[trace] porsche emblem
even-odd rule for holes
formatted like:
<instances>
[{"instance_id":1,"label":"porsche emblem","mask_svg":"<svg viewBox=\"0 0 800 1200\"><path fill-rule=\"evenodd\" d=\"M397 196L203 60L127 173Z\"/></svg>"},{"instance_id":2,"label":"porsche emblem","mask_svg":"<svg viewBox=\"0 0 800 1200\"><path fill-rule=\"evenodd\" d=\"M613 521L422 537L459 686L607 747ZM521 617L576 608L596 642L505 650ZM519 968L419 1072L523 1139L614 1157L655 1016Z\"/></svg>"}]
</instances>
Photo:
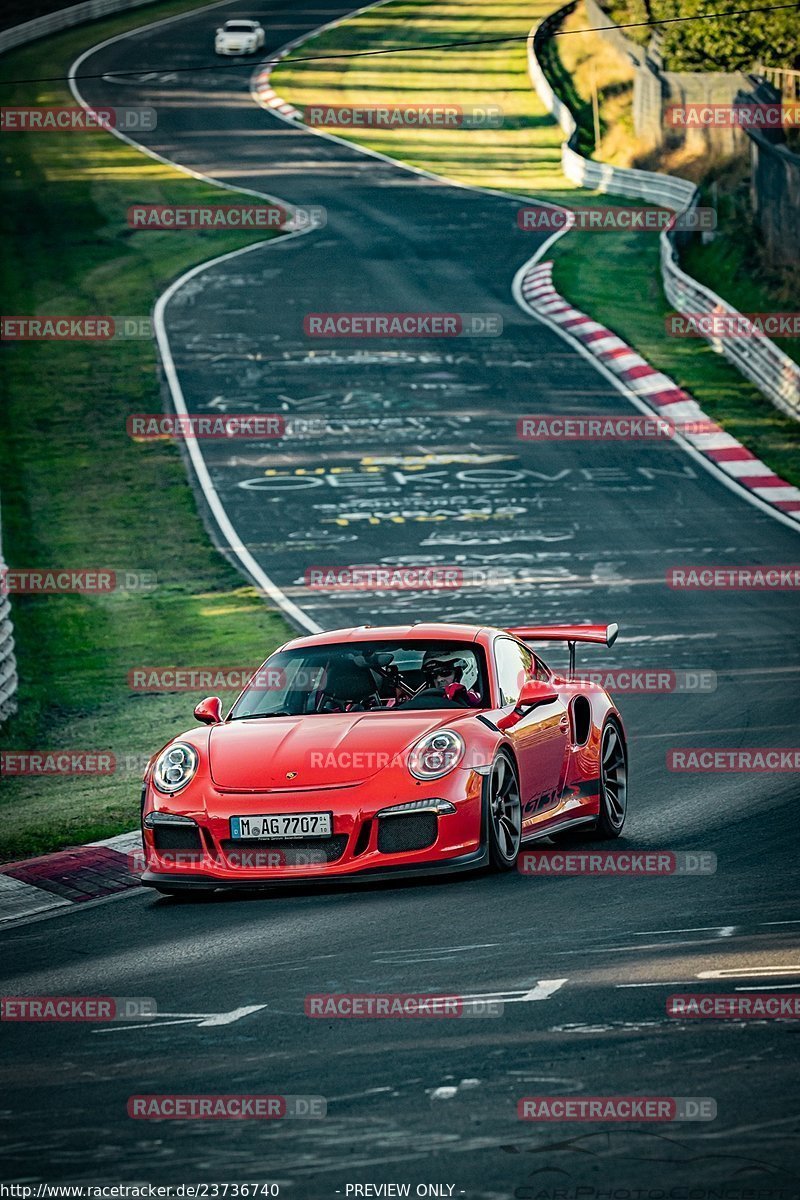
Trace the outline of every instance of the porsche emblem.
<instances>
[{"instance_id":1,"label":"porsche emblem","mask_svg":"<svg viewBox=\"0 0 800 1200\"><path fill-rule=\"evenodd\" d=\"M293 779L297 776L297 772L295 771L290 771L286 773L286 776L287 780Z\"/></svg>"}]
</instances>

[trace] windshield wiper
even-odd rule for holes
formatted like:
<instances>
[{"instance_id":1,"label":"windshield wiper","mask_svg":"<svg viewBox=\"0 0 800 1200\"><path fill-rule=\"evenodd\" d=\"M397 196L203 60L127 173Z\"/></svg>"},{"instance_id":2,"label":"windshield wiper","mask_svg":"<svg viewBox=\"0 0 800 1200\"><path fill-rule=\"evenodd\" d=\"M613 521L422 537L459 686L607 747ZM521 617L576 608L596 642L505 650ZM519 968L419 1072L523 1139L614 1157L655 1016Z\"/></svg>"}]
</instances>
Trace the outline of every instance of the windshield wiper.
<instances>
[{"instance_id":1,"label":"windshield wiper","mask_svg":"<svg viewBox=\"0 0 800 1200\"><path fill-rule=\"evenodd\" d=\"M230 717L231 721L241 720L264 719L272 717L302 715L289 713L284 710L277 710L279 711L264 713L246 714L239 716L234 716Z\"/></svg>"}]
</instances>

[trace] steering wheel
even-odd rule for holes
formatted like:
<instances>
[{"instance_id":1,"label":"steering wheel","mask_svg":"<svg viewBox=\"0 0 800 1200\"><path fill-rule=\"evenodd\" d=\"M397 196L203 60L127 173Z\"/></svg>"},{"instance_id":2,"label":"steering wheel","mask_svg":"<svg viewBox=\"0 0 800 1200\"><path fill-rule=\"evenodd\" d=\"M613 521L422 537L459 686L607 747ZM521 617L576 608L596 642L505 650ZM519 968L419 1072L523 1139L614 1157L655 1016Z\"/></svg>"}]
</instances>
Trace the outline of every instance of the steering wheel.
<instances>
[{"instance_id":1,"label":"steering wheel","mask_svg":"<svg viewBox=\"0 0 800 1200\"><path fill-rule=\"evenodd\" d=\"M412 699L405 701L402 706L403 710L451 708L460 708L464 705L445 696L443 689L428 687L421 691Z\"/></svg>"}]
</instances>

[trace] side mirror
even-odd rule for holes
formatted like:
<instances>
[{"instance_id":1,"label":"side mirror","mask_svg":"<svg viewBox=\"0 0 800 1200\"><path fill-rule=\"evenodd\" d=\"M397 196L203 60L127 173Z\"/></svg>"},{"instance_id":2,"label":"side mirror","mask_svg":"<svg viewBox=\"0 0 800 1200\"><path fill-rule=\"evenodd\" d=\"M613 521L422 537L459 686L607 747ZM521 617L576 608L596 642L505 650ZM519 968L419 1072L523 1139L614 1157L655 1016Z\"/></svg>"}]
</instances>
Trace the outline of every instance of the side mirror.
<instances>
[{"instance_id":1,"label":"side mirror","mask_svg":"<svg viewBox=\"0 0 800 1200\"><path fill-rule=\"evenodd\" d=\"M514 727L529 712L536 707L554 702L558 699L558 695L553 689L551 683L535 680L527 680L523 686L514 710L497 721L498 728L504 731Z\"/></svg>"},{"instance_id":2,"label":"side mirror","mask_svg":"<svg viewBox=\"0 0 800 1200\"><path fill-rule=\"evenodd\" d=\"M220 723L222 720L222 702L220 698L216 697L208 697L200 702L194 710L194 715L196 719L202 723L211 725Z\"/></svg>"}]
</instances>

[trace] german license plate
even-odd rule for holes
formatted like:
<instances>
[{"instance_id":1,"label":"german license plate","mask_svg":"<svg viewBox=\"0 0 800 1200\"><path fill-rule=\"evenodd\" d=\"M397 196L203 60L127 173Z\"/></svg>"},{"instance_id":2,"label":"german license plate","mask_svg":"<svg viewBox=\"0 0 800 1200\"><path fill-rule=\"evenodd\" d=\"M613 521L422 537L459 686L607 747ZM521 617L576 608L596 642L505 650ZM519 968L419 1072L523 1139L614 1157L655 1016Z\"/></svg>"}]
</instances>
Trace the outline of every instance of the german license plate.
<instances>
[{"instance_id":1,"label":"german license plate","mask_svg":"<svg viewBox=\"0 0 800 1200\"><path fill-rule=\"evenodd\" d=\"M323 838L332 836L332 814L328 812L314 812L310 813L278 814L231 817L231 839L260 839Z\"/></svg>"}]
</instances>

